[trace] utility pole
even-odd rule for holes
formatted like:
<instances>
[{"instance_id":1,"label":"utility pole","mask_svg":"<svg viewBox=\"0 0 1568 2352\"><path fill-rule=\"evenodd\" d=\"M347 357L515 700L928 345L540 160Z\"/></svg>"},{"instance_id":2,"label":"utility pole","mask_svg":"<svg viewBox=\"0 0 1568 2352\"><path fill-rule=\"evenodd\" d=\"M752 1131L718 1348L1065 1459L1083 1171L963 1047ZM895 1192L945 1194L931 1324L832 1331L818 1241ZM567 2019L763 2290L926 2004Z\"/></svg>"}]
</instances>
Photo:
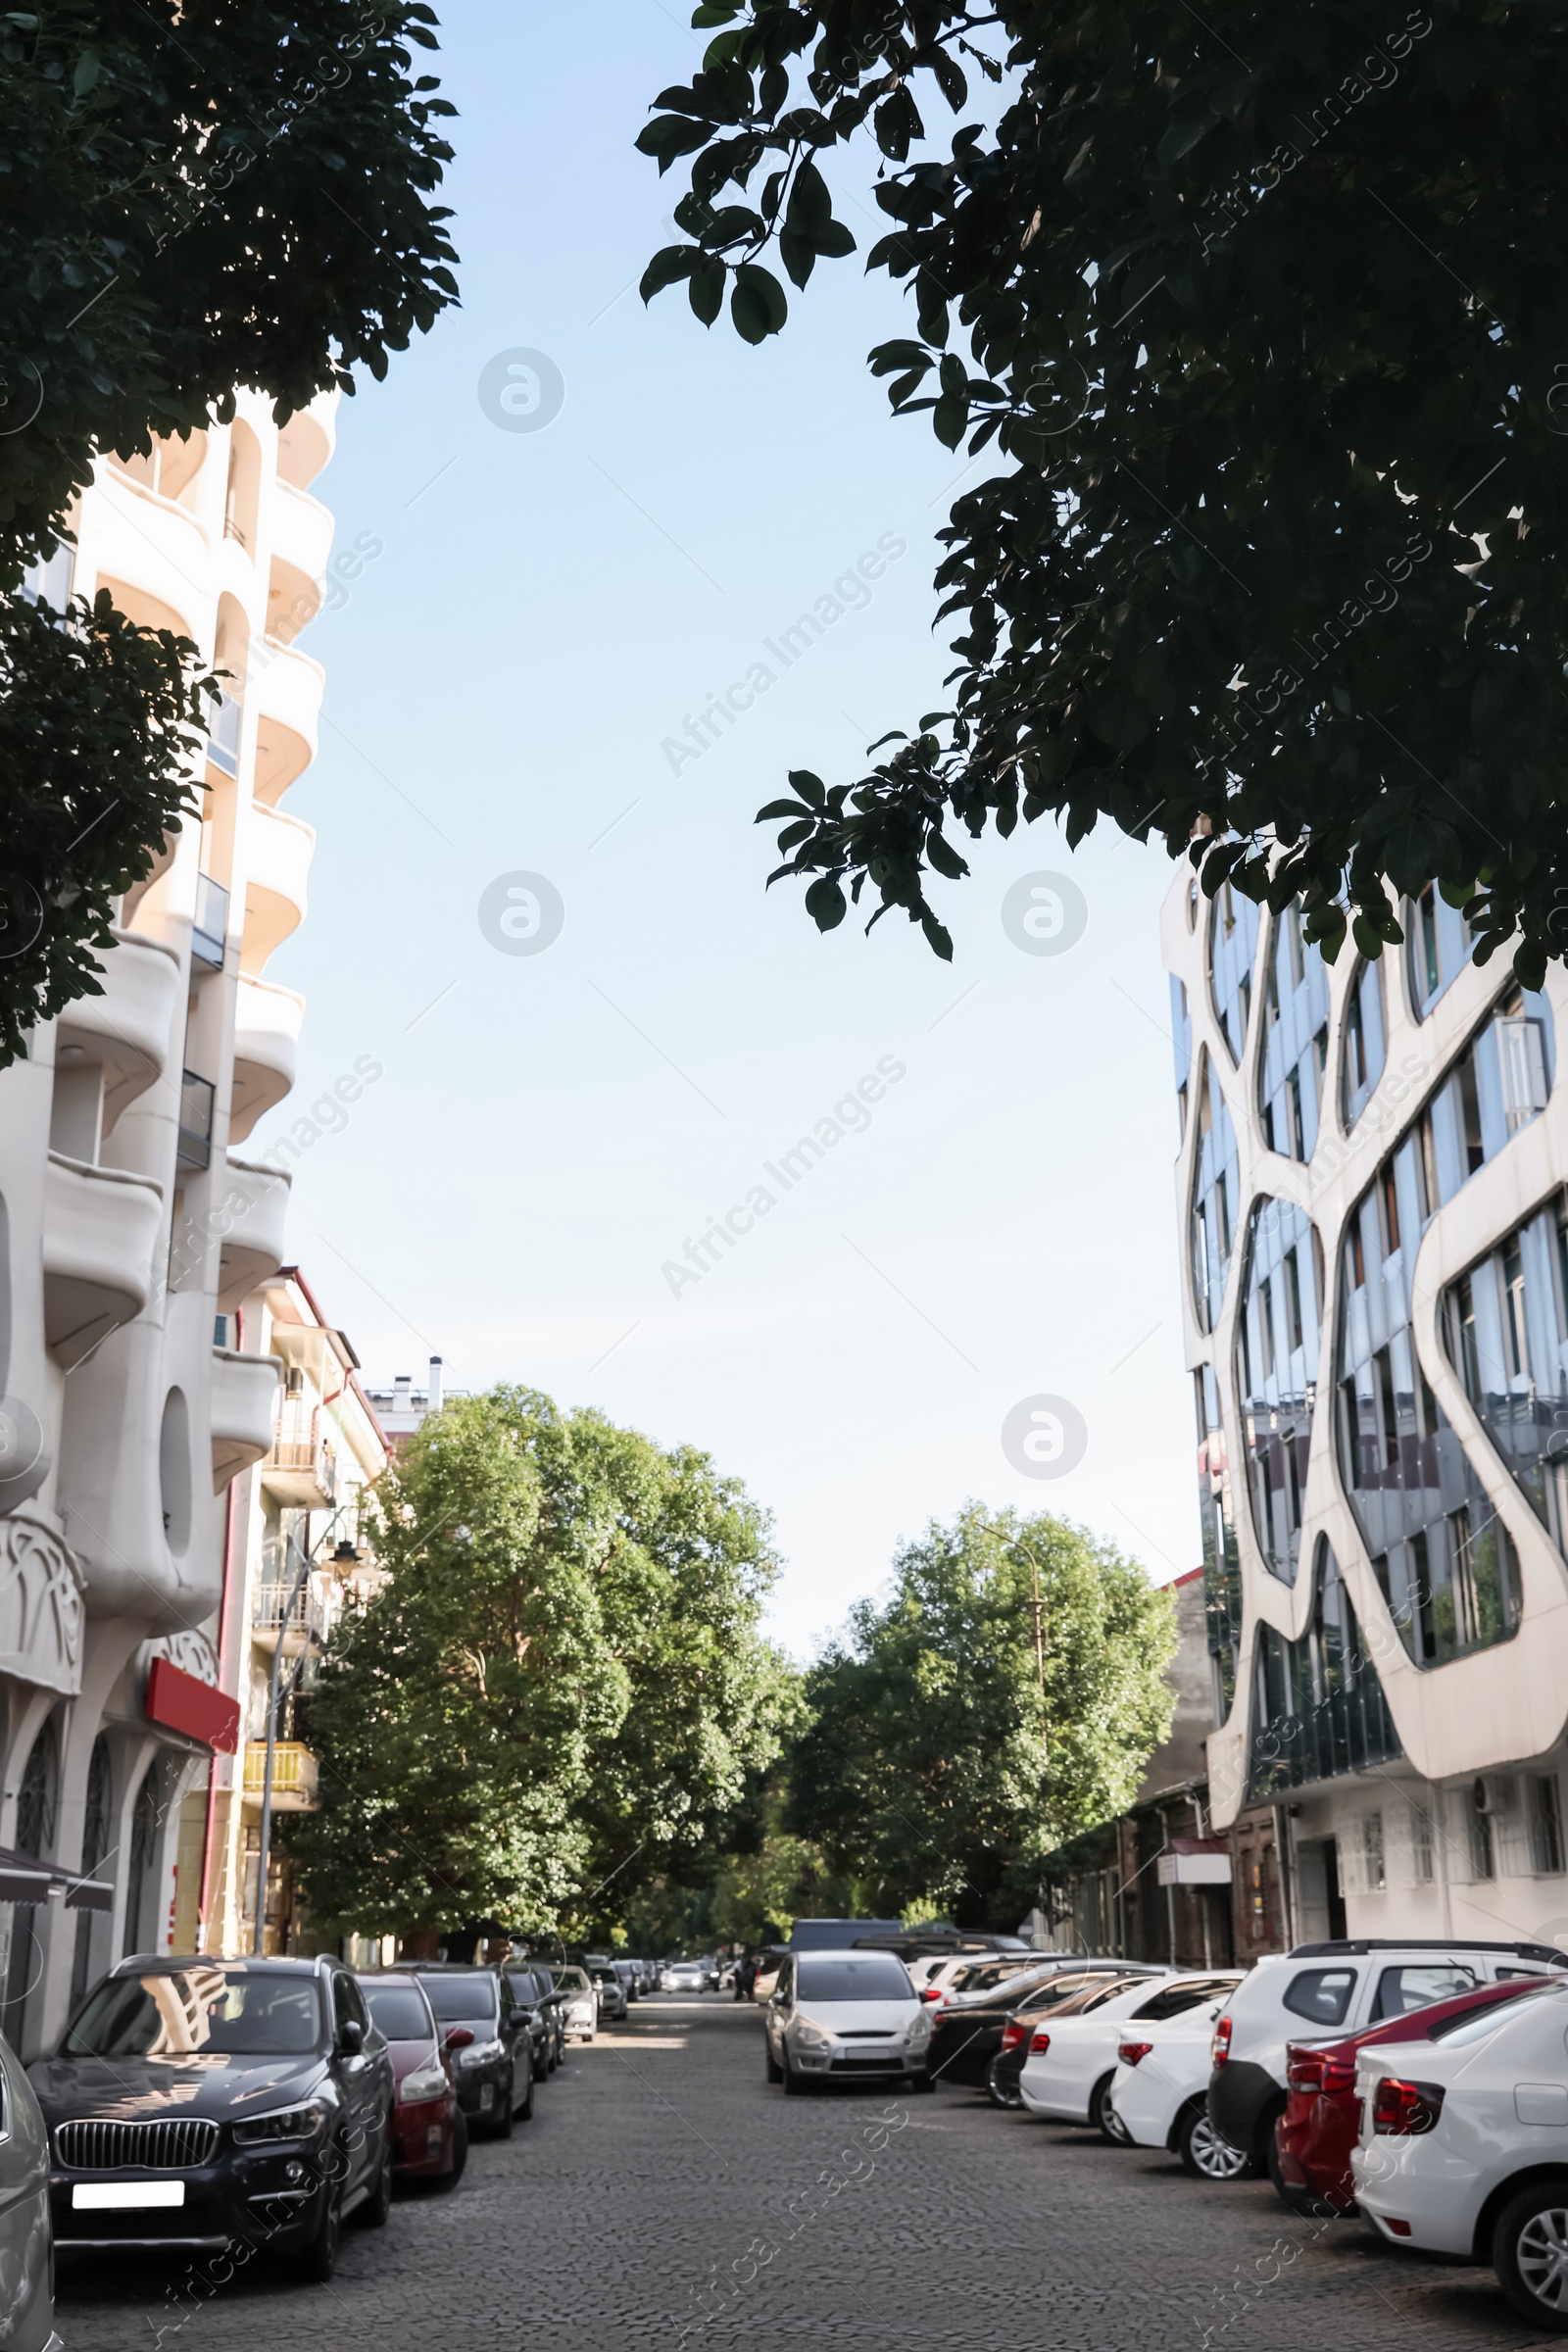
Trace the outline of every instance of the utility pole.
<instances>
[{"instance_id":1,"label":"utility pole","mask_svg":"<svg viewBox=\"0 0 1568 2352\"><path fill-rule=\"evenodd\" d=\"M1037 1671L1042 1713L1042 1743L1043 1757L1049 1756L1043 1618L1043 1605L1041 1593L1038 1562L1032 1550L1028 1552L1032 1571L1034 1631L1037 1655Z\"/></svg>"}]
</instances>

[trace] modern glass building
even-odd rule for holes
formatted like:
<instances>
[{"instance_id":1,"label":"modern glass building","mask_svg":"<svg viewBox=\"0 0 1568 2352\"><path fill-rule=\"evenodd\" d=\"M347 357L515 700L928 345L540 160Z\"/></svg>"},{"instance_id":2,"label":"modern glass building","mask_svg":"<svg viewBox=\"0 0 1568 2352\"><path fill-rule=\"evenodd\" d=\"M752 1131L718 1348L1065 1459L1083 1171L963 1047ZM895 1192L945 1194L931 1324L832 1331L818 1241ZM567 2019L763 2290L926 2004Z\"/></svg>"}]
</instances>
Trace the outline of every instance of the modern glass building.
<instances>
[{"instance_id":1,"label":"modern glass building","mask_svg":"<svg viewBox=\"0 0 1568 2352\"><path fill-rule=\"evenodd\" d=\"M1183 871L1165 907L1180 1136L1177 1175L1187 1350L1193 1381L1206 1615L1218 1729L1208 1746L1216 1827L1256 1803L1274 1804L1289 1867L1294 1933L1568 1936L1563 1816L1568 1690L1568 1101L1556 1084L1556 1033L1568 1009L1568 980L1555 966L1542 995L1519 990L1504 959L1478 968L1462 917L1431 890L1402 907L1405 944L1372 964L1347 951L1332 968L1305 940L1297 908L1274 917L1224 889L1210 902Z\"/></svg>"}]
</instances>

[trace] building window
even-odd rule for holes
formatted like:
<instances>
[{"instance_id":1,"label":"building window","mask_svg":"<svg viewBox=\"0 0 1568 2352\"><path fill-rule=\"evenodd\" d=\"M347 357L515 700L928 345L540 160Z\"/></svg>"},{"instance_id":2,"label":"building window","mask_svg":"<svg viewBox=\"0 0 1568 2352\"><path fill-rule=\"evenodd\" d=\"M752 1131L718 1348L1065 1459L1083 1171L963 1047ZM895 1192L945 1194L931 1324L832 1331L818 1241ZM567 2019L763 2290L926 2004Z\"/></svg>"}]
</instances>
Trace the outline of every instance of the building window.
<instances>
[{"instance_id":1,"label":"building window","mask_svg":"<svg viewBox=\"0 0 1568 2352\"><path fill-rule=\"evenodd\" d=\"M1170 975L1170 991L1173 1052L1181 1141L1185 1141L1189 1103L1192 1053L1192 1022L1185 984L1176 976Z\"/></svg>"},{"instance_id":2,"label":"building window","mask_svg":"<svg viewBox=\"0 0 1568 2352\"><path fill-rule=\"evenodd\" d=\"M1358 1821L1362 1886L1368 1891L1384 1891L1388 1886L1383 1815L1380 1810L1363 1814Z\"/></svg>"},{"instance_id":3,"label":"building window","mask_svg":"<svg viewBox=\"0 0 1568 2352\"><path fill-rule=\"evenodd\" d=\"M1274 1152L1301 1162L1310 1159L1318 1137L1328 1016L1328 979L1319 950L1303 942L1298 910L1293 906L1275 920L1264 987L1264 1042L1259 1063L1258 1100L1265 1141Z\"/></svg>"},{"instance_id":4,"label":"building window","mask_svg":"<svg viewBox=\"0 0 1568 2352\"><path fill-rule=\"evenodd\" d=\"M1568 1559L1568 1331L1565 1327L1564 1224L1568 1200L1559 1196L1510 1234L1446 1292L1441 1319L1446 1350L1493 1446L1564 1557Z\"/></svg>"},{"instance_id":5,"label":"building window","mask_svg":"<svg viewBox=\"0 0 1568 2352\"><path fill-rule=\"evenodd\" d=\"M1489 1786L1485 1779L1478 1779L1466 1794L1464 1801L1467 1822L1470 1877L1474 1882L1494 1881L1496 1874L1496 1859Z\"/></svg>"},{"instance_id":6,"label":"building window","mask_svg":"<svg viewBox=\"0 0 1568 2352\"><path fill-rule=\"evenodd\" d=\"M96 1737L90 1757L86 1788L80 1874L85 1878L93 1876L109 1851L111 1805L111 1773L108 1740L102 1732ZM71 1999L73 2012L84 1996L91 1977L90 1962L94 1914L85 1908L78 1913L74 1953Z\"/></svg>"},{"instance_id":7,"label":"building window","mask_svg":"<svg viewBox=\"0 0 1568 2352\"><path fill-rule=\"evenodd\" d=\"M1331 1545L1323 1536L1315 1546L1313 1608L1305 1635L1290 1642L1265 1623L1258 1628L1248 1794L1258 1801L1282 1789L1396 1761L1402 1753L1374 1664L1364 1643Z\"/></svg>"},{"instance_id":8,"label":"building window","mask_svg":"<svg viewBox=\"0 0 1568 2352\"><path fill-rule=\"evenodd\" d=\"M1239 1335L1238 1363L1255 1536L1272 1574L1287 1584L1295 1584L1298 1560L1301 1494L1308 1466L1321 1318L1312 1229L1303 1211L1288 1201L1263 1199L1253 1208Z\"/></svg>"},{"instance_id":9,"label":"building window","mask_svg":"<svg viewBox=\"0 0 1568 2352\"><path fill-rule=\"evenodd\" d=\"M1555 1774L1532 1777L1530 1784L1530 1831L1532 1869L1538 1875L1562 1875L1565 1867L1563 1828L1559 1787Z\"/></svg>"},{"instance_id":10,"label":"building window","mask_svg":"<svg viewBox=\"0 0 1568 2352\"><path fill-rule=\"evenodd\" d=\"M158 1765L150 1765L140 1785L133 1807L127 1866L122 1957L146 1948L146 1925L143 1916L148 1904L156 1850L159 1809L157 1795Z\"/></svg>"},{"instance_id":11,"label":"building window","mask_svg":"<svg viewBox=\"0 0 1568 2352\"><path fill-rule=\"evenodd\" d=\"M1387 1060L1387 1025L1384 998L1383 966L1381 961L1360 963L1352 979L1347 1008L1342 1078L1342 1108L1346 1128L1352 1127L1381 1079Z\"/></svg>"},{"instance_id":12,"label":"building window","mask_svg":"<svg viewBox=\"0 0 1568 2352\"><path fill-rule=\"evenodd\" d=\"M1435 1877L1433 1822L1430 1807L1412 1799L1408 1807L1408 1827L1411 1875L1415 1885L1433 1884Z\"/></svg>"},{"instance_id":13,"label":"building window","mask_svg":"<svg viewBox=\"0 0 1568 2352\"><path fill-rule=\"evenodd\" d=\"M1405 923L1411 993L1417 1017L1424 1018L1470 958L1473 943L1463 916L1429 886L1412 907Z\"/></svg>"},{"instance_id":14,"label":"building window","mask_svg":"<svg viewBox=\"0 0 1568 2352\"><path fill-rule=\"evenodd\" d=\"M1193 1295L1200 1322L1205 1330L1213 1330L1219 1316L1234 1245L1233 1217L1241 1184L1234 1130L1213 1064L1203 1055L1199 1070L1199 1129L1191 1233Z\"/></svg>"},{"instance_id":15,"label":"building window","mask_svg":"<svg viewBox=\"0 0 1568 2352\"><path fill-rule=\"evenodd\" d=\"M1227 880L1216 895L1211 918L1210 941L1210 980L1212 1001L1234 1061L1239 1064L1246 1047L1259 921L1257 905L1234 891Z\"/></svg>"},{"instance_id":16,"label":"building window","mask_svg":"<svg viewBox=\"0 0 1568 2352\"><path fill-rule=\"evenodd\" d=\"M16 1850L35 1860L50 1857L54 1844L58 1788L58 1755L53 1725L46 1723L35 1737L24 1765L18 1793ZM34 1908L19 1904L11 1910L11 1943L0 2028L14 2048L22 2041L27 1996L38 1980L40 1956Z\"/></svg>"},{"instance_id":17,"label":"building window","mask_svg":"<svg viewBox=\"0 0 1568 2352\"><path fill-rule=\"evenodd\" d=\"M1240 1567L1232 1518L1225 1439L1220 1412L1218 1385L1211 1367L1204 1365L1196 1376L1197 1436L1206 1631L1213 1679L1216 1723L1226 1721L1234 1704L1237 1661L1243 1618Z\"/></svg>"}]
</instances>

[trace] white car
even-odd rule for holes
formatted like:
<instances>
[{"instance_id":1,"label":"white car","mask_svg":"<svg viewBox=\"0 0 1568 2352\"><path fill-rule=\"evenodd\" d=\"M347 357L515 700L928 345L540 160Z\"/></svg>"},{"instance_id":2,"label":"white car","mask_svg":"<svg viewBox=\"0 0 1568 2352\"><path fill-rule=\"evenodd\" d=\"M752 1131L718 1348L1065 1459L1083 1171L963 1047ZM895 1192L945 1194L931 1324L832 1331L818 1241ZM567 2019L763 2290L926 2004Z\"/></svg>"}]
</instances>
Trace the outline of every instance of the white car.
<instances>
[{"instance_id":1,"label":"white car","mask_svg":"<svg viewBox=\"0 0 1568 2352\"><path fill-rule=\"evenodd\" d=\"M1249 2151L1259 2165L1277 2163L1275 2125L1287 2101L1286 2047L1308 2030L1350 2034L1385 2017L1397 2016L1488 1981L1531 1977L1565 1966L1564 1953L1548 1945L1367 1939L1336 1939L1298 1946L1290 1954L1262 1957L1239 1985L1216 2024L1208 2104L1211 2121L1225 2140Z\"/></svg>"},{"instance_id":2,"label":"white car","mask_svg":"<svg viewBox=\"0 0 1568 2352\"><path fill-rule=\"evenodd\" d=\"M1021 1951L969 1953L951 1958L916 1962L911 1972L923 1999L938 2014L953 2001L986 1993L1028 1975L1043 1975L1055 1968L1073 1965L1074 1954ZM927 1971L923 1983L918 1972Z\"/></svg>"},{"instance_id":3,"label":"white car","mask_svg":"<svg viewBox=\"0 0 1568 2352\"><path fill-rule=\"evenodd\" d=\"M1112 2109L1132 2144L1170 2150L1193 2176L1215 2181L1242 2178L1254 2170L1251 2156L1223 2139L1207 2118L1207 2095L1211 2072L1211 2040L1221 2003L1205 2001L1169 2022L1124 2021L1117 2050L1118 2061L1109 2095Z\"/></svg>"},{"instance_id":4,"label":"white car","mask_svg":"<svg viewBox=\"0 0 1568 2352\"><path fill-rule=\"evenodd\" d=\"M1051 2119L1097 2125L1106 2138L1123 2145L1128 2137L1109 2099L1124 2029L1143 2022L1157 2023L1202 2004L1227 1998L1240 1981L1240 1971L1167 1975L1152 1986L1146 1974L1133 1979L1112 1979L1066 2001L1034 2031L1018 2084L1024 2105L1033 2114Z\"/></svg>"},{"instance_id":5,"label":"white car","mask_svg":"<svg viewBox=\"0 0 1568 2352\"><path fill-rule=\"evenodd\" d=\"M898 2079L910 2089L928 2091L932 2087L926 2062L931 2031L930 2013L917 1996L905 1963L892 1953L863 1949L785 1954L764 2012L767 2080L794 2095L827 2080Z\"/></svg>"},{"instance_id":6,"label":"white car","mask_svg":"<svg viewBox=\"0 0 1568 2352\"><path fill-rule=\"evenodd\" d=\"M575 1965L552 1965L550 1971L555 1989L562 1997L563 2028L565 2038L593 2039L598 2021L598 2002L593 1984L584 1969Z\"/></svg>"},{"instance_id":7,"label":"white car","mask_svg":"<svg viewBox=\"0 0 1568 2352\"><path fill-rule=\"evenodd\" d=\"M1361 2106L1360 2139L1350 2161L1357 2204L1388 2240L1412 2249L1492 2264L1515 2310L1537 2328L1568 2334L1568 1980L1558 1977L1521 1988L1519 1999L1439 2023L1422 2043L1367 2044L1357 2054L1356 2090Z\"/></svg>"}]
</instances>

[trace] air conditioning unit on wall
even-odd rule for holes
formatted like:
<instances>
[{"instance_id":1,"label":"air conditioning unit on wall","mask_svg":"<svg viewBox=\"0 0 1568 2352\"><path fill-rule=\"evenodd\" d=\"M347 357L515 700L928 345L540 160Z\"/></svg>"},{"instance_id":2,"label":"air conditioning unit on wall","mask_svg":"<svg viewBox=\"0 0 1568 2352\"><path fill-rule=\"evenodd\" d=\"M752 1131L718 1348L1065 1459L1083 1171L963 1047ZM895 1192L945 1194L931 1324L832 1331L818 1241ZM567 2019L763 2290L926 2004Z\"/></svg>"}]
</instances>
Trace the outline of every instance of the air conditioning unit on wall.
<instances>
[{"instance_id":1,"label":"air conditioning unit on wall","mask_svg":"<svg viewBox=\"0 0 1568 2352\"><path fill-rule=\"evenodd\" d=\"M1517 1803L1517 1784L1513 1775L1485 1775L1477 1777L1472 1793L1473 1809L1479 1814L1499 1822L1513 1818Z\"/></svg>"}]
</instances>

